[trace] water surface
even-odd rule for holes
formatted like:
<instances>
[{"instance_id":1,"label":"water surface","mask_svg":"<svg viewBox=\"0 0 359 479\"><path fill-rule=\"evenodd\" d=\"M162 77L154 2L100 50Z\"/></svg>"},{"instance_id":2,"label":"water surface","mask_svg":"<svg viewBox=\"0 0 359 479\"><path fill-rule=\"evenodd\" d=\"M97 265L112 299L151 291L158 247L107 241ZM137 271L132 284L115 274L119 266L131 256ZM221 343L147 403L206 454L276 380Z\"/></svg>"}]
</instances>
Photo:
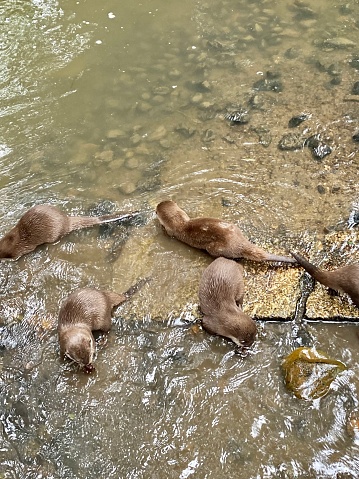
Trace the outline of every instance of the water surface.
<instances>
[{"instance_id":1,"label":"water surface","mask_svg":"<svg viewBox=\"0 0 359 479\"><path fill-rule=\"evenodd\" d=\"M358 129L358 97L354 90L358 77L358 5L356 1L285 2L253 1L106 2L106 6L92 0L73 2L4 0L0 6L1 83L0 88L1 233L6 232L29 206L49 202L72 214L104 214L113 211L141 210L141 216L133 223L73 233L56 244L44 246L17 261L1 263L0 376L1 399L0 478L225 478L354 478L359 475L358 438L347 433L348 415L358 407L357 324L304 323L306 340L348 366L323 400L299 401L285 389L280 365L283 358L301 343L297 324L259 321L260 334L249 356L242 359L227 340L207 335L194 321L199 319L196 290L201 273L211 258L165 237L155 219L154 208L161 199L172 198L192 216L217 216L240 224L245 234L281 253L286 245L308 251L335 228L351 239L353 255L357 254L355 225L350 231L357 208L357 144L352 137ZM133 299L116 310L110 334L98 337L97 373L88 376L60 358L55 330L60 302L76 287L91 286L124 291L143 276L151 280ZM323 158L315 157L304 141L314 135L332 152ZM295 128L287 126L290 119L305 112L309 118ZM231 123L225 115L238 112L244 123ZM287 134L294 149L282 149L278 146ZM250 291L250 308L256 309L256 288ZM278 300L269 291L268 302ZM288 309L294 313L295 297Z\"/></svg>"}]
</instances>

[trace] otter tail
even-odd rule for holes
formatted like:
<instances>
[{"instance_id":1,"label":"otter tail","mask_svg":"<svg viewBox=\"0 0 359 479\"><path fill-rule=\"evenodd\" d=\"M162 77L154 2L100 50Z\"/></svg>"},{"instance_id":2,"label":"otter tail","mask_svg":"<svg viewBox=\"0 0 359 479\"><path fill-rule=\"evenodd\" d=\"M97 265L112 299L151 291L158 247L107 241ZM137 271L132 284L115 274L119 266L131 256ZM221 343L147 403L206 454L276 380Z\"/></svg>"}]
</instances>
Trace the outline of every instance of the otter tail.
<instances>
[{"instance_id":1,"label":"otter tail","mask_svg":"<svg viewBox=\"0 0 359 479\"><path fill-rule=\"evenodd\" d=\"M119 294L111 291L106 291L106 294L112 303L113 307L119 305L124 302L131 297L136 293L146 284L151 280L148 278L143 278L138 281L133 285L125 292L123 294Z\"/></svg>"},{"instance_id":2,"label":"otter tail","mask_svg":"<svg viewBox=\"0 0 359 479\"><path fill-rule=\"evenodd\" d=\"M124 294L125 297L128 298L132 296L136 293L146 284L150 281L150 278L143 278L139 280L127 290Z\"/></svg>"},{"instance_id":3,"label":"otter tail","mask_svg":"<svg viewBox=\"0 0 359 479\"><path fill-rule=\"evenodd\" d=\"M291 252L291 254L302 267L315 279L326 286L330 288L331 287L330 280L328 283L328 272L326 272L322 270L316 266L312 264L299 254Z\"/></svg>"},{"instance_id":4,"label":"otter tail","mask_svg":"<svg viewBox=\"0 0 359 479\"><path fill-rule=\"evenodd\" d=\"M140 213L137 211L130 213L123 213L121 214L117 213L106 215L96 217L86 216L82 217L80 216L69 217L70 225L70 231L90 227L95 225L117 221L122 221L136 216Z\"/></svg>"},{"instance_id":5,"label":"otter tail","mask_svg":"<svg viewBox=\"0 0 359 479\"><path fill-rule=\"evenodd\" d=\"M106 291L105 293L107 297L111 302L112 303L112 307L114 307L124 302L127 298L124 294L120 294L110 291Z\"/></svg>"},{"instance_id":6,"label":"otter tail","mask_svg":"<svg viewBox=\"0 0 359 479\"><path fill-rule=\"evenodd\" d=\"M276 262L292 263L297 263L296 259L291 258L286 256L277 255L268 253L267 255L266 253L265 261Z\"/></svg>"}]
</instances>

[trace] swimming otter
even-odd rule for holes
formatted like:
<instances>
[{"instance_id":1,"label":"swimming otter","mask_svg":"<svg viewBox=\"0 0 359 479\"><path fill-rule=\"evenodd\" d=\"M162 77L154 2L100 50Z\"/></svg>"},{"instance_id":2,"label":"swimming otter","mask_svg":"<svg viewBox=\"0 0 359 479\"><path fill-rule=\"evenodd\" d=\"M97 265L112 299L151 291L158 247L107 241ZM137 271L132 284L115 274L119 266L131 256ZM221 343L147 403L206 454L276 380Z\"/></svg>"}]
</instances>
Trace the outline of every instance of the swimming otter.
<instances>
[{"instance_id":1,"label":"swimming otter","mask_svg":"<svg viewBox=\"0 0 359 479\"><path fill-rule=\"evenodd\" d=\"M62 304L59 312L58 329L58 335L61 354L74 361L84 368L85 372L91 372L95 369L92 362L95 351L95 342L92 331L99 330L107 332L111 329L111 314L113 307L122 303L127 299L129 293L119 294L109 291L102 291L92 288L83 288L75 291L68 296Z\"/></svg>"},{"instance_id":2,"label":"swimming otter","mask_svg":"<svg viewBox=\"0 0 359 479\"><path fill-rule=\"evenodd\" d=\"M203 328L211 334L215 334L229 338L237 345L241 347L248 347L254 342L257 330L255 321L242 311L242 307L244 292L243 275L242 277L243 266L232 260L221 257L214 260L204 271L200 281L199 290L199 298L200 308L204 315L202 322Z\"/></svg>"},{"instance_id":3,"label":"swimming otter","mask_svg":"<svg viewBox=\"0 0 359 479\"><path fill-rule=\"evenodd\" d=\"M45 243L52 243L58 240L63 236L77 229L84 228L103 223L129 218L136 213L122 214L114 214L95 217L68 216L53 205L38 205L31 208L22 216L18 222L0 241L0 258L18 258L32 251L38 246Z\"/></svg>"},{"instance_id":4,"label":"swimming otter","mask_svg":"<svg viewBox=\"0 0 359 479\"><path fill-rule=\"evenodd\" d=\"M280 256L268 253L248 240L236 225L214 218L200 218L190 219L188 216L175 202L169 200L161 202L157 206L156 211L159 221L169 235L193 247L206 250L212 257L224 257L234 259L239 258L243 258L255 261L277 261L289 263L296 263L294 259L284 256Z\"/></svg>"},{"instance_id":5,"label":"swimming otter","mask_svg":"<svg viewBox=\"0 0 359 479\"><path fill-rule=\"evenodd\" d=\"M357 263L342 267L332 271L328 271L322 270L312 264L303 257L301 255L291 252L293 256L302 267L315 279L333 291L345 293L350 297L355 305L359 308L359 264Z\"/></svg>"}]
</instances>

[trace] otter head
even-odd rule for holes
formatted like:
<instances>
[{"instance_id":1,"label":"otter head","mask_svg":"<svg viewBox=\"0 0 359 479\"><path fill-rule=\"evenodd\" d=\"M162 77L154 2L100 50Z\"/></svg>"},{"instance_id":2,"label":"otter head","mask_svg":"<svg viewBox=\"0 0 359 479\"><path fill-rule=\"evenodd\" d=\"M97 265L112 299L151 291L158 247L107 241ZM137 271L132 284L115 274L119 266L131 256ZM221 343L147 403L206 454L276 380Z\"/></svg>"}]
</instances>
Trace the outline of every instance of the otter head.
<instances>
[{"instance_id":1,"label":"otter head","mask_svg":"<svg viewBox=\"0 0 359 479\"><path fill-rule=\"evenodd\" d=\"M257 331L257 327L255 321L244 313L242 313L239 321L237 320L231 332L230 339L240 348L249 348L253 343L255 339Z\"/></svg>"},{"instance_id":2,"label":"otter head","mask_svg":"<svg viewBox=\"0 0 359 479\"><path fill-rule=\"evenodd\" d=\"M87 372L91 372L95 369L92 363L95 351L95 342L92 333L87 329L80 326L73 326L66 330L61 336L60 340L62 352L66 357L80 365Z\"/></svg>"},{"instance_id":3,"label":"otter head","mask_svg":"<svg viewBox=\"0 0 359 479\"><path fill-rule=\"evenodd\" d=\"M0 241L0 258L15 258L19 255L18 251L19 241L20 240L19 235L17 229L14 228L8 232Z\"/></svg>"},{"instance_id":4,"label":"otter head","mask_svg":"<svg viewBox=\"0 0 359 479\"><path fill-rule=\"evenodd\" d=\"M174 235L175 230L176 231L186 224L190 219L188 215L180 208L178 206L175 202L170 200L166 200L158 204L156 208L156 213L159 221L169 235Z\"/></svg>"}]
</instances>

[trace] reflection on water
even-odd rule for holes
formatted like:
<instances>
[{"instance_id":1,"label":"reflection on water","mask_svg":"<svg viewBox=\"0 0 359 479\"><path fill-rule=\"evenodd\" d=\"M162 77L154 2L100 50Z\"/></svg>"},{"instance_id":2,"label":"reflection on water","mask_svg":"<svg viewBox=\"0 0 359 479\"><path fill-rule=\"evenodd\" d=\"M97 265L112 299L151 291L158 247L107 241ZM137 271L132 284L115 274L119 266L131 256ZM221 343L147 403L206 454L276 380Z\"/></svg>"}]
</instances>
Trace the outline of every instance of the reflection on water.
<instances>
[{"instance_id":1,"label":"reflection on water","mask_svg":"<svg viewBox=\"0 0 359 479\"><path fill-rule=\"evenodd\" d=\"M261 323L259 337L250 355L244 359L235 354L232 344L204 333L192 320L199 318L194 290L209 257L165 237L155 220L154 207L161 199L172 197L192 216L216 216L240 223L246 234L259 242L280 232L296 246L346 221L357 201L357 142L352 138L357 130L358 3L318 2L219 1L198 2L120 2L2 1L0 7L1 55L0 96L1 234L8 230L29 206L47 201L73 214L105 214L111 211L141 209L140 221L107 230L96 228L75 232L54 245L45 246L19 260L1 263L0 376L1 402L0 477L107 478L215 478L239 476L249 478L352 478L359 476L358 433L348 434L347 420L358 408L357 326L309 323L305 330L313 345L348 365L348 370L337 377L328 396L313 402L299 401L284 388L281 360L299 344L294 323ZM152 280L126 304L115 310L113 331L97 339L96 374L87 376L59 357L56 332L58 305L76 287L93 286L125 291L142 276ZM289 120L307 113L303 122ZM269 291L268 300L277 301Z\"/></svg>"}]
</instances>

